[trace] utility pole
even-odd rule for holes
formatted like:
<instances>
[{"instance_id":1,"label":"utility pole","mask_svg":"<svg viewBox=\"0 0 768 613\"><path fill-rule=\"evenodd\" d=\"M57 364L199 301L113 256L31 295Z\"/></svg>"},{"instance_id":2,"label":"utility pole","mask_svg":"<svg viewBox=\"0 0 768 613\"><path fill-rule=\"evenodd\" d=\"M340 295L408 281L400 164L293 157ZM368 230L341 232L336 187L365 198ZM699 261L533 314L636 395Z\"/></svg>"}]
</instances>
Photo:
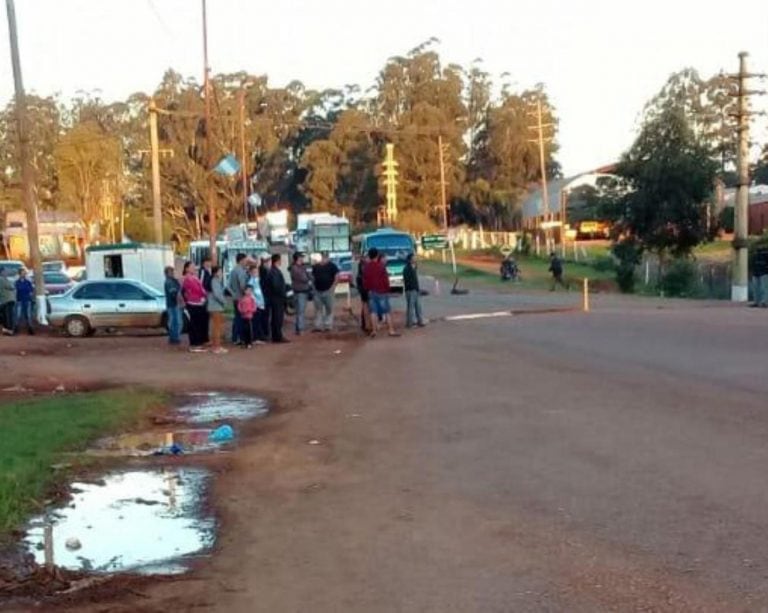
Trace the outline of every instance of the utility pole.
<instances>
[{"instance_id":1,"label":"utility pole","mask_svg":"<svg viewBox=\"0 0 768 613\"><path fill-rule=\"evenodd\" d=\"M448 209L446 191L445 164L444 161L444 146L442 136L441 134L438 135L439 156L441 195L441 200L443 223L443 228L446 233L448 230Z\"/></svg>"},{"instance_id":2,"label":"utility pole","mask_svg":"<svg viewBox=\"0 0 768 613\"><path fill-rule=\"evenodd\" d=\"M739 57L739 72L734 77L738 84L738 108L736 112L738 140L737 163L738 185L735 206L734 232L733 247L734 251L731 296L732 302L747 302L749 290L748 261L749 188L750 184L749 171L749 98L751 94L764 92L752 92L747 90L747 78L765 75L749 74L747 70L747 52L740 52Z\"/></svg>"},{"instance_id":3,"label":"utility pole","mask_svg":"<svg viewBox=\"0 0 768 613\"><path fill-rule=\"evenodd\" d=\"M241 173L243 197L243 210L245 223L247 224L249 219L248 210L248 180L246 156L245 127L245 89L239 90L239 111L240 133L241 163Z\"/></svg>"},{"instance_id":4,"label":"utility pole","mask_svg":"<svg viewBox=\"0 0 768 613\"><path fill-rule=\"evenodd\" d=\"M543 118L542 97L540 92L537 98L536 108L533 113L536 117L536 125L528 127L537 132L537 138L529 141L538 144L541 179L542 207L542 214L544 221L548 223L545 227L545 236L548 250L550 247L550 231L549 222L551 221L546 168L546 157L545 144L554 138L550 136L545 138L544 129L554 127L553 123L543 123ZM563 219L560 223L564 223Z\"/></svg>"},{"instance_id":5,"label":"utility pole","mask_svg":"<svg viewBox=\"0 0 768 613\"><path fill-rule=\"evenodd\" d=\"M34 273L37 314L38 321L42 324L47 324L47 310L39 240L38 210L35 196L34 173L30 158L30 150L26 98L23 82L19 50L14 0L6 0L12 67L14 79L16 115L23 198L26 214L29 254Z\"/></svg>"},{"instance_id":6,"label":"utility pole","mask_svg":"<svg viewBox=\"0 0 768 613\"><path fill-rule=\"evenodd\" d=\"M151 98L149 104L150 140L151 165L153 208L153 214L155 243L159 245L163 244L163 229L160 180L158 128L157 109L154 98Z\"/></svg>"},{"instance_id":7,"label":"utility pole","mask_svg":"<svg viewBox=\"0 0 768 613\"><path fill-rule=\"evenodd\" d=\"M205 130L205 152L204 159L207 181L206 195L209 221L208 219L209 244L210 256L213 265L217 265L217 228L213 189L211 182L212 178L207 174L211 172L212 163L211 130L212 132L211 119L210 90L209 75L210 71L208 57L207 16L207 0L202 0L203 43L204 75Z\"/></svg>"}]
</instances>

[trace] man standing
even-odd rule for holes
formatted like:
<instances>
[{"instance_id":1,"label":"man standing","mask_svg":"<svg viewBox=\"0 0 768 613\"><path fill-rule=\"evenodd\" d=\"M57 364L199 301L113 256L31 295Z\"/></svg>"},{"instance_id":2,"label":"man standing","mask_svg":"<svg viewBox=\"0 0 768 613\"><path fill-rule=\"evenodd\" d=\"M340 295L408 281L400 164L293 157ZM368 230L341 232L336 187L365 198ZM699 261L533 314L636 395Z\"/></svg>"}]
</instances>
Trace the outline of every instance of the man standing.
<instances>
[{"instance_id":1,"label":"man standing","mask_svg":"<svg viewBox=\"0 0 768 613\"><path fill-rule=\"evenodd\" d=\"M753 257L752 269L754 290L754 303L750 306L766 308L768 302L768 248L757 248Z\"/></svg>"},{"instance_id":2,"label":"man standing","mask_svg":"<svg viewBox=\"0 0 768 613\"><path fill-rule=\"evenodd\" d=\"M392 320L389 299L390 287L388 274L386 268L386 258L384 254L379 254L377 248L372 248L369 252L369 261L365 266L363 273L363 284L369 292L369 303L372 314L372 330L370 334L372 338L376 336L379 324L379 318L388 326L389 337L401 336L395 331Z\"/></svg>"},{"instance_id":3,"label":"man standing","mask_svg":"<svg viewBox=\"0 0 768 613\"><path fill-rule=\"evenodd\" d=\"M365 287L363 279L364 269L368 261L366 253L361 254L357 263L357 271L355 277L355 283L359 296L361 304L361 328L364 333L369 333L372 331L371 318L371 314L369 306L369 292Z\"/></svg>"},{"instance_id":4,"label":"man standing","mask_svg":"<svg viewBox=\"0 0 768 613\"><path fill-rule=\"evenodd\" d=\"M28 272L25 268L21 268L19 272L19 277L15 283L16 298L14 324L14 333L18 333L22 318L24 321L29 335L34 335L33 320L33 307L35 299L35 290L34 285L28 277Z\"/></svg>"},{"instance_id":5,"label":"man standing","mask_svg":"<svg viewBox=\"0 0 768 613\"><path fill-rule=\"evenodd\" d=\"M233 344L238 345L242 343L242 318L236 304L243 296L248 283L247 256L243 253L238 253L235 259L236 265L230 275L228 288L233 300L234 314L231 339Z\"/></svg>"},{"instance_id":6,"label":"man standing","mask_svg":"<svg viewBox=\"0 0 768 613\"><path fill-rule=\"evenodd\" d=\"M204 258L200 269L198 272L198 276L208 294L212 293L212 260L209 258Z\"/></svg>"},{"instance_id":7,"label":"man standing","mask_svg":"<svg viewBox=\"0 0 768 613\"><path fill-rule=\"evenodd\" d=\"M281 258L280 254L273 254L271 258L271 266L266 275L265 286L266 291L265 296L270 321L272 342L277 343L285 343L289 342L283 335L283 323L286 300L286 284L280 266Z\"/></svg>"},{"instance_id":8,"label":"man standing","mask_svg":"<svg viewBox=\"0 0 768 613\"><path fill-rule=\"evenodd\" d=\"M335 291L339 269L335 263L330 260L328 251L324 251L321 255L321 261L313 266L312 271L312 276L314 280L315 294L315 304L316 314L314 326L314 331L318 332L323 331L331 331L333 324L333 316Z\"/></svg>"},{"instance_id":9,"label":"man standing","mask_svg":"<svg viewBox=\"0 0 768 613\"><path fill-rule=\"evenodd\" d=\"M422 328L426 325L423 319L420 298L420 290L416 258L415 254L412 253L407 256L406 264L403 271L404 287L406 302L406 328L411 328L415 324Z\"/></svg>"},{"instance_id":10,"label":"man standing","mask_svg":"<svg viewBox=\"0 0 768 613\"><path fill-rule=\"evenodd\" d=\"M175 346L181 344L183 301L181 294L181 284L175 276L175 271L172 266L168 266L164 270L165 277L164 290L166 305L168 333L168 338L169 344Z\"/></svg>"},{"instance_id":11,"label":"man standing","mask_svg":"<svg viewBox=\"0 0 768 613\"><path fill-rule=\"evenodd\" d=\"M16 292L14 284L9 277L9 270L6 268L0 268L0 319L2 324L0 327L3 335L12 335L15 327L14 316L16 297Z\"/></svg>"},{"instance_id":12,"label":"man standing","mask_svg":"<svg viewBox=\"0 0 768 613\"><path fill-rule=\"evenodd\" d=\"M305 328L305 319L306 309L312 285L312 280L305 265L303 253L298 252L293 255L293 262L290 269L291 283L296 302L295 331L296 335L301 335Z\"/></svg>"},{"instance_id":13,"label":"man standing","mask_svg":"<svg viewBox=\"0 0 768 613\"><path fill-rule=\"evenodd\" d=\"M569 287L563 280L563 263L554 251L550 255L550 264L548 269L552 276L552 283L550 291L555 291L556 286L559 285L568 291Z\"/></svg>"}]
</instances>

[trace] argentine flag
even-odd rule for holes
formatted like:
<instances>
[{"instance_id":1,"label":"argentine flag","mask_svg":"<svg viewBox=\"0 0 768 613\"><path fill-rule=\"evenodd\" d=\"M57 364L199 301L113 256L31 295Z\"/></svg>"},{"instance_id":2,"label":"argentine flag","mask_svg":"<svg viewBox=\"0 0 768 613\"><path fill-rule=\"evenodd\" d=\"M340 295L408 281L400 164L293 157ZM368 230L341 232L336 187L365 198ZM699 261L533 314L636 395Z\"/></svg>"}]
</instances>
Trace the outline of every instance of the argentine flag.
<instances>
[{"instance_id":1,"label":"argentine flag","mask_svg":"<svg viewBox=\"0 0 768 613\"><path fill-rule=\"evenodd\" d=\"M232 176L236 174L240 171L240 164L236 158L230 154L222 158L214 168L213 171L224 176Z\"/></svg>"}]
</instances>

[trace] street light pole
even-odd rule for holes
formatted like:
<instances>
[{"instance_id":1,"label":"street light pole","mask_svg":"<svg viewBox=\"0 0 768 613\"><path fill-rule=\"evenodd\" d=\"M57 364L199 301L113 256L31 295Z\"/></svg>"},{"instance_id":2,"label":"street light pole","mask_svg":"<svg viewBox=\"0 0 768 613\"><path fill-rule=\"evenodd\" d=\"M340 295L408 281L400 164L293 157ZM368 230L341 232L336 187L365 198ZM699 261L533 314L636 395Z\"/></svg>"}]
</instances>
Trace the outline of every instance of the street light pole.
<instances>
[{"instance_id":1,"label":"street light pole","mask_svg":"<svg viewBox=\"0 0 768 613\"><path fill-rule=\"evenodd\" d=\"M247 224L249 220L248 209L248 180L246 154L245 129L245 89L239 90L239 115L240 133L241 165L241 175L243 195L243 210L245 223Z\"/></svg>"},{"instance_id":2,"label":"street light pole","mask_svg":"<svg viewBox=\"0 0 768 613\"><path fill-rule=\"evenodd\" d=\"M748 211L749 189L749 129L747 79L748 75L746 62L747 52L739 53L740 66L738 76L738 140L737 163L738 185L734 213L734 237L733 244L734 252L731 300L735 302L746 302L748 298Z\"/></svg>"},{"instance_id":3,"label":"street light pole","mask_svg":"<svg viewBox=\"0 0 768 613\"><path fill-rule=\"evenodd\" d=\"M14 0L6 0L12 66L14 79L16 115L23 198L26 214L29 254L34 273L37 314L38 321L43 324L47 323L47 310L39 242L38 210L35 197L34 172L30 159L27 108L21 68Z\"/></svg>"},{"instance_id":4,"label":"street light pole","mask_svg":"<svg viewBox=\"0 0 768 613\"><path fill-rule=\"evenodd\" d=\"M208 57L207 14L207 0L202 0L204 79L205 128L205 151L204 160L207 181L206 194L208 213L209 248L211 261L215 265L217 261L217 228L213 189L211 183L211 177L207 175L211 171L212 163L212 149L210 141L212 128L211 123L210 87L209 76L210 71Z\"/></svg>"}]
</instances>

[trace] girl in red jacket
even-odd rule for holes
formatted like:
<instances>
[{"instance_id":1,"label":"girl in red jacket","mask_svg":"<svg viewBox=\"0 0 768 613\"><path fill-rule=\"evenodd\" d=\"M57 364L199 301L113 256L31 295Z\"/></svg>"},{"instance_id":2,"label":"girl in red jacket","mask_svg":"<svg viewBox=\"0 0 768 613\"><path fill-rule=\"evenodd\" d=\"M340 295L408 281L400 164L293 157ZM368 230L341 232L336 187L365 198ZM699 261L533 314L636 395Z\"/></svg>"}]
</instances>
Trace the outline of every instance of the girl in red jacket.
<instances>
[{"instance_id":1,"label":"girl in red jacket","mask_svg":"<svg viewBox=\"0 0 768 613\"><path fill-rule=\"evenodd\" d=\"M257 304L253 295L253 288L250 286L246 286L243 298L237 301L237 307L243 321L242 331L244 347L251 350L253 341L253 322L255 314L257 311Z\"/></svg>"}]
</instances>

